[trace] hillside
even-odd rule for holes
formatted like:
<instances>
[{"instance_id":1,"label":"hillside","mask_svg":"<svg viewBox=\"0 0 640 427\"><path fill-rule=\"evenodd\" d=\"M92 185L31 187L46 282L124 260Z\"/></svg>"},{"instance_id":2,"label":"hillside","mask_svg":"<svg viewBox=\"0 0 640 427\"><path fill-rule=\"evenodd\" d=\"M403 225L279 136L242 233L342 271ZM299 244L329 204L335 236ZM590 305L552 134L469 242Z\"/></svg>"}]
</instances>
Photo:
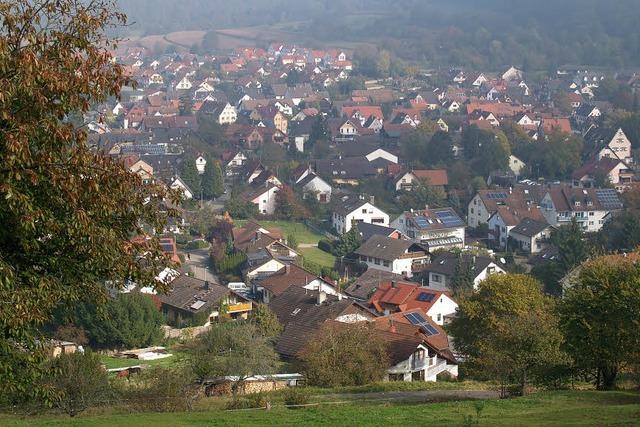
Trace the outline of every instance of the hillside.
<instances>
[{"instance_id":1,"label":"hillside","mask_svg":"<svg viewBox=\"0 0 640 427\"><path fill-rule=\"evenodd\" d=\"M225 29L260 25L275 26L284 30L297 32L302 37L325 41L373 42L392 51L402 58L431 66L454 65L486 69L498 69L513 63L520 65L526 70L547 70L564 63L627 67L640 65L640 32L636 24L640 18L640 11L635 0L566 0L534 2L522 0L490 0L483 2L481 8L472 0L431 1L417 0L401 0L391 3L378 0L366 2L359 0L326 1L316 0L306 2L253 0L239 3L193 0L174 2L167 0L120 0L120 4L133 23L127 30L136 35L163 34L175 31Z\"/></svg>"}]
</instances>

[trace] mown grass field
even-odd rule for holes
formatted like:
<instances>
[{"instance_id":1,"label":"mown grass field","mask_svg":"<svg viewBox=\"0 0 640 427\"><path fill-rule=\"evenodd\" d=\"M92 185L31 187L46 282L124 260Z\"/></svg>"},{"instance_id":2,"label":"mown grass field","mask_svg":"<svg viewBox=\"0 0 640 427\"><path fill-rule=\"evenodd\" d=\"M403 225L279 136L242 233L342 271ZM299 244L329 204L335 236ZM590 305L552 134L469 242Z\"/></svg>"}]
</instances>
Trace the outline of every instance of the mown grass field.
<instances>
[{"instance_id":1,"label":"mown grass field","mask_svg":"<svg viewBox=\"0 0 640 427\"><path fill-rule=\"evenodd\" d=\"M329 253L323 251L316 247L312 247L310 248L300 248L299 251L302 255L304 257L305 261L309 261L315 264L325 267L333 268L336 260L335 256Z\"/></svg>"},{"instance_id":2,"label":"mown grass field","mask_svg":"<svg viewBox=\"0 0 640 427\"><path fill-rule=\"evenodd\" d=\"M299 244L307 244L316 245L323 237L323 236L315 232L302 223L286 221L268 221L256 220L259 224L266 228L272 228L270 227L279 228L285 238L293 234L296 238ZM245 225L247 221L243 220L239 220L234 223L239 226Z\"/></svg>"},{"instance_id":3,"label":"mown grass field","mask_svg":"<svg viewBox=\"0 0 640 427\"><path fill-rule=\"evenodd\" d=\"M173 356L166 358L147 361L143 360L113 357L105 355L101 355L101 360L107 369L112 369L143 365L148 366L157 366L169 368L177 366L183 358L183 355L175 352L170 352Z\"/></svg>"},{"instance_id":4,"label":"mown grass field","mask_svg":"<svg viewBox=\"0 0 640 427\"><path fill-rule=\"evenodd\" d=\"M235 412L218 410L197 411L185 413L118 413L108 410L104 413L84 414L74 418L60 415L52 416L21 417L0 415L0 426L124 426L143 425L166 426L291 426L295 425L308 426L457 426L464 425L465 417L475 417L476 409L472 401L427 404L402 404L355 402L343 404L329 404L299 409L288 409L275 405L270 411L260 410L239 411ZM640 394L636 392L565 391L561 392L546 392L523 398L485 401L477 426L637 426L640 419Z\"/></svg>"},{"instance_id":5,"label":"mown grass field","mask_svg":"<svg viewBox=\"0 0 640 427\"><path fill-rule=\"evenodd\" d=\"M258 221L262 226L268 228L272 227L280 229L284 237L295 236L299 245L298 251L303 256L305 260L324 267L333 268L336 260L335 256L319 249L316 246L323 236L312 230L303 223L284 221ZM244 225L247 221L236 221L237 225Z\"/></svg>"}]
</instances>

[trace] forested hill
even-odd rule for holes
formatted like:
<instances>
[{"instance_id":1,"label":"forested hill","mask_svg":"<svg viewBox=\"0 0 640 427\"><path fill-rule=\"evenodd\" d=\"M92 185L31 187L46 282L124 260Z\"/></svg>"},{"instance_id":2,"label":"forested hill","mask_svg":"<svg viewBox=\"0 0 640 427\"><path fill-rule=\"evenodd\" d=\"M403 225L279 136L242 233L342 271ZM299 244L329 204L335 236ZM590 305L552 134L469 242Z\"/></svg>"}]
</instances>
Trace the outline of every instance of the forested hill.
<instances>
[{"instance_id":1,"label":"forested hill","mask_svg":"<svg viewBox=\"0 0 640 427\"><path fill-rule=\"evenodd\" d=\"M429 65L462 65L488 69L515 63L527 69L544 70L565 63L623 67L640 65L640 0L482 0L398 0L394 1L372 0L246 0L239 2L212 0L119 0L121 5L135 23L130 30L145 34L156 34L182 30L224 28L306 21L299 28L318 40L335 41L369 41L390 49L405 59L421 61Z\"/></svg>"}]
</instances>

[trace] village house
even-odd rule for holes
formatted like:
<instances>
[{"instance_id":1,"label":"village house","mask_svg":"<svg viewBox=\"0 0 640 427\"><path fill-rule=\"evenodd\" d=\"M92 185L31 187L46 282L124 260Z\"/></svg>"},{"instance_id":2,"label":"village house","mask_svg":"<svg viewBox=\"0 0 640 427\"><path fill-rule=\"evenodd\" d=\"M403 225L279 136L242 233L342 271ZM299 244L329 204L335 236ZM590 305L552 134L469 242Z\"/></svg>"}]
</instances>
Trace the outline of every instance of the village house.
<instances>
[{"instance_id":1,"label":"village house","mask_svg":"<svg viewBox=\"0 0 640 427\"><path fill-rule=\"evenodd\" d=\"M468 273L470 279L473 283L474 289L477 289L481 282L493 274L506 274L505 270L502 268L490 258L485 256L480 256L469 253L457 253L445 252L434 257L431 263L425 269L428 279L428 286L432 288L443 289L451 289L458 275Z\"/></svg>"},{"instance_id":2,"label":"village house","mask_svg":"<svg viewBox=\"0 0 640 427\"><path fill-rule=\"evenodd\" d=\"M423 185L431 187L438 187L442 189L448 185L448 176L446 170L412 170L412 171L399 174L394 181L396 191L410 191L419 185Z\"/></svg>"},{"instance_id":3,"label":"village house","mask_svg":"<svg viewBox=\"0 0 640 427\"><path fill-rule=\"evenodd\" d=\"M598 160L605 158L617 159L628 164L633 164L632 144L622 129L617 129L601 128L593 128L585 134L584 138L585 142L585 151L591 154L591 158Z\"/></svg>"},{"instance_id":4,"label":"village house","mask_svg":"<svg viewBox=\"0 0 640 427\"><path fill-rule=\"evenodd\" d=\"M305 169L304 165L296 171L295 170L293 176L295 187L300 188L305 199L308 197L315 197L322 204L331 202L332 186L320 177L307 165Z\"/></svg>"},{"instance_id":5,"label":"village house","mask_svg":"<svg viewBox=\"0 0 640 427\"><path fill-rule=\"evenodd\" d=\"M503 250L509 250L508 244L511 230L519 224L523 220L527 218L540 222L546 223L545 217L537 206L528 206L525 208L514 208L507 206L498 206L495 213L489 218L488 225L488 245L493 248Z\"/></svg>"},{"instance_id":6,"label":"village house","mask_svg":"<svg viewBox=\"0 0 640 427\"><path fill-rule=\"evenodd\" d=\"M378 235L374 235L360 246L355 252L362 263L366 264L369 269L381 270L401 275L410 278L416 273L422 271L431 258L424 247L411 241L392 238Z\"/></svg>"},{"instance_id":7,"label":"village house","mask_svg":"<svg viewBox=\"0 0 640 427\"><path fill-rule=\"evenodd\" d=\"M155 295L161 301L161 310L166 317L169 323L178 326L195 322L204 325L220 320L221 313L233 319L247 319L252 309L252 302L224 286L210 281L205 281L184 275L180 275L170 283L170 289L168 293Z\"/></svg>"},{"instance_id":8,"label":"village house","mask_svg":"<svg viewBox=\"0 0 640 427\"><path fill-rule=\"evenodd\" d=\"M244 201L255 204L258 208L259 215L273 215L275 211L276 207L277 194L280 190L280 186L268 183L266 185L251 189L241 195Z\"/></svg>"},{"instance_id":9,"label":"village house","mask_svg":"<svg viewBox=\"0 0 640 427\"><path fill-rule=\"evenodd\" d=\"M372 198L362 196L349 196L345 197L337 203L332 214L332 224L337 233L342 234L349 232L353 226L354 223L361 222L385 226L389 226L389 215L378 208L374 206Z\"/></svg>"},{"instance_id":10,"label":"village house","mask_svg":"<svg viewBox=\"0 0 640 427\"><path fill-rule=\"evenodd\" d=\"M223 152L221 157L223 166L227 177L231 177L239 175L240 171L247 161L248 159L247 155L243 151L239 150L232 150Z\"/></svg>"},{"instance_id":11,"label":"village house","mask_svg":"<svg viewBox=\"0 0 640 427\"><path fill-rule=\"evenodd\" d=\"M421 210L413 210L402 214L392 222L391 226L397 229L403 234L413 241L421 244L430 252L440 249L463 248L465 243L465 223L451 208L435 209L427 209Z\"/></svg>"},{"instance_id":12,"label":"village house","mask_svg":"<svg viewBox=\"0 0 640 427\"><path fill-rule=\"evenodd\" d=\"M261 296L264 303L268 304L273 300L277 298L291 287L295 287L303 289L307 291L316 291L326 295L336 296L342 298L342 295L333 283L314 274L295 264L285 264L285 267L270 275L262 278L253 282L255 292Z\"/></svg>"},{"instance_id":13,"label":"village house","mask_svg":"<svg viewBox=\"0 0 640 427\"><path fill-rule=\"evenodd\" d=\"M387 343L390 360L385 379L387 381L422 382L436 382L440 374L447 372L449 376L454 378L458 376L458 367L456 359L451 350L446 332L419 309L415 309L409 312L397 313L375 319L374 325L380 337Z\"/></svg>"},{"instance_id":14,"label":"village house","mask_svg":"<svg viewBox=\"0 0 640 427\"><path fill-rule=\"evenodd\" d=\"M375 316L360 304L352 300L318 291L296 286L290 286L269 302L269 307L277 317L284 330L276 341L275 350L285 360L296 360L307 344L327 321L335 321L343 323L352 323L373 320Z\"/></svg>"},{"instance_id":15,"label":"village house","mask_svg":"<svg viewBox=\"0 0 640 427\"><path fill-rule=\"evenodd\" d=\"M569 224L574 218L585 232L598 232L611 218L611 213L622 209L623 205L615 189L573 188L566 186L559 186L548 190L540 203L540 208L548 223L556 227Z\"/></svg>"},{"instance_id":16,"label":"village house","mask_svg":"<svg viewBox=\"0 0 640 427\"><path fill-rule=\"evenodd\" d=\"M629 188L633 182L635 174L633 170L624 162L617 158L603 157L599 160L593 160L586 163L572 174L573 182L573 186L580 187L591 188L610 184L614 186L618 192L622 192Z\"/></svg>"},{"instance_id":17,"label":"village house","mask_svg":"<svg viewBox=\"0 0 640 427\"><path fill-rule=\"evenodd\" d=\"M175 177L175 179L171 182L170 187L171 189L180 191L184 200L191 200L194 196L193 192L185 182L179 177Z\"/></svg>"},{"instance_id":18,"label":"village house","mask_svg":"<svg viewBox=\"0 0 640 427\"><path fill-rule=\"evenodd\" d=\"M510 238L515 246L509 249L523 251L530 254L537 254L548 249L551 246L550 241L551 234L554 228L545 221L536 221L529 218L525 218L515 227L510 232Z\"/></svg>"},{"instance_id":19,"label":"village house","mask_svg":"<svg viewBox=\"0 0 640 427\"><path fill-rule=\"evenodd\" d=\"M454 315L458 309L458 305L445 290L422 287L418 284L392 280L380 283L371 297L369 298L368 303L373 310L381 315L386 315L397 312L405 312L417 309L420 309L438 325L443 325L446 316Z\"/></svg>"}]
</instances>

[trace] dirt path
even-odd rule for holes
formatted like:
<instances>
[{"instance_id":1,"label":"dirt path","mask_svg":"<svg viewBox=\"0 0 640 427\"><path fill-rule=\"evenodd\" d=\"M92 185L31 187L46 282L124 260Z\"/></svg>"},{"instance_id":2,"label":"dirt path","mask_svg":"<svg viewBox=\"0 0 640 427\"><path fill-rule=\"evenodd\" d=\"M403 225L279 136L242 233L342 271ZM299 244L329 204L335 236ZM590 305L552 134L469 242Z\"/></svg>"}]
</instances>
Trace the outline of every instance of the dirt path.
<instances>
[{"instance_id":1,"label":"dirt path","mask_svg":"<svg viewBox=\"0 0 640 427\"><path fill-rule=\"evenodd\" d=\"M495 391L457 390L432 390L430 391L408 391L386 392L356 393L344 393L332 394L323 396L324 400L330 400L334 401L345 400L358 400L362 401L371 400L381 400L398 401L416 403L427 403L468 400L474 400L499 399L499 392Z\"/></svg>"}]
</instances>

